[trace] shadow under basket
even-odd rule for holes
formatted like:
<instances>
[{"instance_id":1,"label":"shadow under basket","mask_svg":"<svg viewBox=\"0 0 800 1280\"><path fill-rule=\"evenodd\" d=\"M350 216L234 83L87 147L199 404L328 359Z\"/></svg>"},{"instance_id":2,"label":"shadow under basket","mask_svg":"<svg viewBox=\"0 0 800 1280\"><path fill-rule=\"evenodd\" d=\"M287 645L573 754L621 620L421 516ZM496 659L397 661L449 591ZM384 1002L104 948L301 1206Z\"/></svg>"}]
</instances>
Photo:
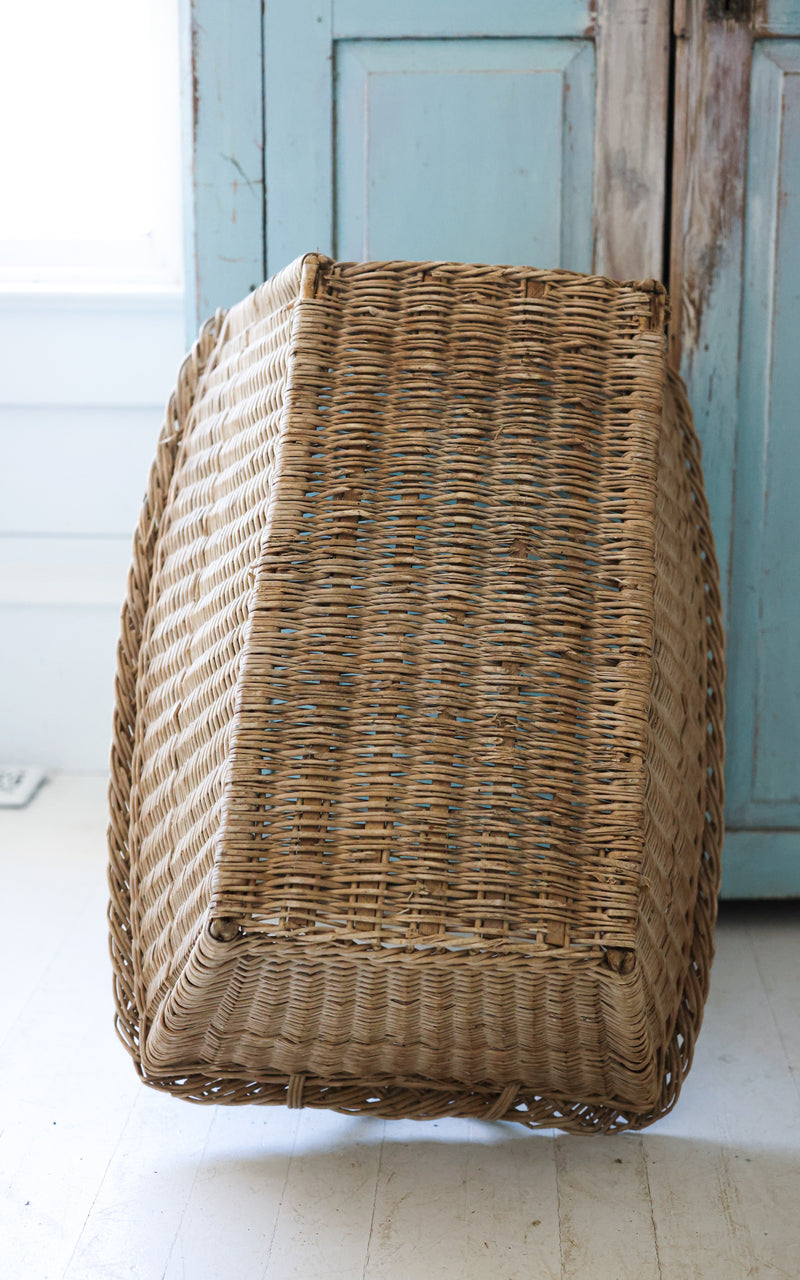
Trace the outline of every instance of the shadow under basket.
<instances>
[{"instance_id":1,"label":"shadow under basket","mask_svg":"<svg viewBox=\"0 0 800 1280\"><path fill-rule=\"evenodd\" d=\"M644 1127L672 1107L690 1062L707 992L720 866L723 736L723 652L718 575L692 418L680 379L666 367L666 294L655 281L625 284L559 271L446 263L339 263L307 254L204 327L171 397L136 535L119 647L110 795L110 919L118 1030L146 1083L195 1101L283 1103L394 1117L466 1116L586 1132Z\"/></svg>"}]
</instances>

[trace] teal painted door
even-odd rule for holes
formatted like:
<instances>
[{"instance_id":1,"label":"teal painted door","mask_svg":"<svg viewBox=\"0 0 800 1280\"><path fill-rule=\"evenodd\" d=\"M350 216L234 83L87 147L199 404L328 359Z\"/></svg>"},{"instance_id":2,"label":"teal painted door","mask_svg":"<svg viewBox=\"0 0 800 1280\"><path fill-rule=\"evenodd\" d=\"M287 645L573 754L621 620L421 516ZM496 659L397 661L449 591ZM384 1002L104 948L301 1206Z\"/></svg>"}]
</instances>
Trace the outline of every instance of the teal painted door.
<instances>
[{"instance_id":1,"label":"teal painted door","mask_svg":"<svg viewBox=\"0 0 800 1280\"><path fill-rule=\"evenodd\" d=\"M728 825L723 880L726 896L800 895L800 505L800 359L796 357L800 320L800 0L453 0L264 0L221 6L214 0L187 0L186 42L189 331L218 305L228 305L300 253L315 248L344 258L449 258L570 267L625 278L669 275L674 359L686 377L704 451L707 484L726 593L728 633ZM673 211L664 260L666 189ZM671 20L675 76L669 93Z\"/></svg>"},{"instance_id":2,"label":"teal painted door","mask_svg":"<svg viewBox=\"0 0 800 1280\"><path fill-rule=\"evenodd\" d=\"M377 258L491 260L500 253L511 262L556 263L577 270L590 270L593 255L592 192L595 93L594 50L590 41L578 39L344 41L337 52L334 220L335 253L339 258Z\"/></svg>"},{"instance_id":3,"label":"teal painted door","mask_svg":"<svg viewBox=\"0 0 800 1280\"><path fill-rule=\"evenodd\" d=\"M727 704L726 821L723 891L727 897L800 895L800 378L800 0L779 0L756 6L754 22L731 21L729 5L694 0L678 33L678 55L676 156L677 160L672 289L680 360L703 443L710 504L726 591L728 662Z\"/></svg>"},{"instance_id":4,"label":"teal painted door","mask_svg":"<svg viewBox=\"0 0 800 1280\"><path fill-rule=\"evenodd\" d=\"M341 258L437 258L544 265L638 276L662 274L668 3L657 0L645 15L616 0L588 0L439 0L321 0L307 5L291 0L268 0L265 11L265 83L266 263L269 274L311 247ZM649 52L656 71L640 83L623 111L619 95L631 50ZM610 233L615 208L624 204L629 214L623 248Z\"/></svg>"},{"instance_id":5,"label":"teal painted door","mask_svg":"<svg viewBox=\"0 0 800 1280\"><path fill-rule=\"evenodd\" d=\"M663 276L670 0L415 0L264 0L241 0L226 6L214 0L183 0L187 319L189 334L215 307L228 305L298 254L313 247L340 257L442 257L568 267L624 278Z\"/></svg>"}]
</instances>

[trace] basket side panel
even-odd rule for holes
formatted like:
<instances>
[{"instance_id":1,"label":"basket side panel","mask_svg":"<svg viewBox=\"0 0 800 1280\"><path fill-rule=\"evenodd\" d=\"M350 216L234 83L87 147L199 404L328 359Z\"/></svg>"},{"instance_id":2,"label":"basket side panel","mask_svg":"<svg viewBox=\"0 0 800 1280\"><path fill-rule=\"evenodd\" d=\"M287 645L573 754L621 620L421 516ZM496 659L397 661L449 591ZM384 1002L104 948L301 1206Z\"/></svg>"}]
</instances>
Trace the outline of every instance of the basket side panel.
<instances>
[{"instance_id":1,"label":"basket side panel","mask_svg":"<svg viewBox=\"0 0 800 1280\"><path fill-rule=\"evenodd\" d=\"M256 583L252 639L242 670L241 728L233 745L229 815L215 878L214 913L271 936L303 938L310 930L356 943L498 949L633 947L635 939L643 838L644 758L651 669L655 460L664 378L663 292L565 273L403 263L335 265L322 272L316 296L300 303L296 373L288 408L283 473Z\"/></svg>"},{"instance_id":2,"label":"basket side panel","mask_svg":"<svg viewBox=\"0 0 800 1280\"><path fill-rule=\"evenodd\" d=\"M132 763L131 826L133 922L142 1011L150 1020L195 943L209 899L215 844L220 828L239 665L247 627L250 598L274 471L276 445L289 366L291 327L301 270L299 261L229 312L214 357L198 389L176 461L158 538L138 670L136 730Z\"/></svg>"},{"instance_id":3,"label":"basket side panel","mask_svg":"<svg viewBox=\"0 0 800 1280\"><path fill-rule=\"evenodd\" d=\"M664 1109L673 1104L690 1060L707 993L719 881L722 831L723 701L724 663L719 577L705 496L698 444L684 388L677 374L669 372L659 453L656 547L655 635L652 697L647 758L646 844L643 865L640 926L637 949L648 987L653 1041L660 1046L664 1069Z\"/></svg>"},{"instance_id":4,"label":"basket side panel","mask_svg":"<svg viewBox=\"0 0 800 1280\"><path fill-rule=\"evenodd\" d=\"M138 1062L140 1055L141 1014L133 958L131 883L132 872L130 815L133 753L136 723L136 693L137 675L155 554L178 450L189 418L197 386L215 350L224 316L220 311L205 325L179 372L176 388L169 400L134 538L126 595L121 614L117 655L109 788L110 821L108 830L109 938L113 972L117 1031L126 1047Z\"/></svg>"}]
</instances>

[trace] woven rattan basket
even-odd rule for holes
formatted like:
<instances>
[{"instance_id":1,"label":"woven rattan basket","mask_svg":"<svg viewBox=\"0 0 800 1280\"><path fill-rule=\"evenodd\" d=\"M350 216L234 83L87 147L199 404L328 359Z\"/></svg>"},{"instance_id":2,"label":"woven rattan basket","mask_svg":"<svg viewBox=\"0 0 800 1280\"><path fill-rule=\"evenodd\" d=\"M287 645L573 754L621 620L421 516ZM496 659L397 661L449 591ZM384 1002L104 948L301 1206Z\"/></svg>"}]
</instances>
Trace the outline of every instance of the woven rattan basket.
<instances>
[{"instance_id":1,"label":"woven rattan basket","mask_svg":"<svg viewBox=\"0 0 800 1280\"><path fill-rule=\"evenodd\" d=\"M718 579L695 434L682 385L666 368L665 293L654 281L624 284L558 271L435 263L342 264L308 254L206 325L182 370L167 415L137 532L119 648L111 789L110 918L119 1032L147 1083L196 1101L287 1103L398 1117L472 1116L589 1131L644 1126L671 1108L689 1066L707 992L721 844L723 654Z\"/></svg>"}]
</instances>

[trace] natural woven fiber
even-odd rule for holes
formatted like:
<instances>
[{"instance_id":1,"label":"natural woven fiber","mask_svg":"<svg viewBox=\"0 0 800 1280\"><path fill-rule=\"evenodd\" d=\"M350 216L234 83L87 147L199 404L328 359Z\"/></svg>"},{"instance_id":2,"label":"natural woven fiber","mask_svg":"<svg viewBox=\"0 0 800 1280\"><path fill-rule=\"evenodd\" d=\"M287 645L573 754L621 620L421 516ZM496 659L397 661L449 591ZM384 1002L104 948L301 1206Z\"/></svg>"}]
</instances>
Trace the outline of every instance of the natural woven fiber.
<instances>
[{"instance_id":1,"label":"natural woven fiber","mask_svg":"<svg viewBox=\"0 0 800 1280\"><path fill-rule=\"evenodd\" d=\"M644 1127L673 1106L690 1061L706 998L720 867L723 649L718 578L695 434L681 381L666 369L666 295L655 282L625 284L563 272L439 263L340 264L308 254L204 328L171 399L137 533L119 649L111 786L110 917L119 1032L147 1083L197 1101L287 1103L396 1117L475 1116L586 1131Z\"/></svg>"}]
</instances>

